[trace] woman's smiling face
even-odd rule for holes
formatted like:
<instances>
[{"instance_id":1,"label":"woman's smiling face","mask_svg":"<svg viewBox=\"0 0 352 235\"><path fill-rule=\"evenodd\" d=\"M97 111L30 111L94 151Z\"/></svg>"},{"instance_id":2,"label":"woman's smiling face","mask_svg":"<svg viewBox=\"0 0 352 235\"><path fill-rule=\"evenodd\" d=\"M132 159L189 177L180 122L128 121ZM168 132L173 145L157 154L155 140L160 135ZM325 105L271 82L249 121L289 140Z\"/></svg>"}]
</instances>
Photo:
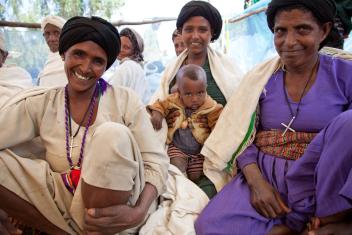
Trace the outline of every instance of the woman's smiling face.
<instances>
[{"instance_id":1,"label":"woman's smiling face","mask_svg":"<svg viewBox=\"0 0 352 235\"><path fill-rule=\"evenodd\" d=\"M102 76L106 69L107 63L107 54L99 45L92 41L84 41L71 46L68 50L63 53L63 57L65 65L65 71L71 88L78 92L82 92L88 90L93 87L98 79Z\"/></svg>"},{"instance_id":2,"label":"woman's smiling face","mask_svg":"<svg viewBox=\"0 0 352 235\"><path fill-rule=\"evenodd\" d=\"M321 43L327 36L330 31L330 27L329 23L319 24L317 20L310 11L302 9L293 9L287 10L279 11L275 17L274 34L274 41L276 49L282 61L285 65L294 67L301 66L310 62L310 60L315 60Z\"/></svg>"},{"instance_id":3,"label":"woman's smiling face","mask_svg":"<svg viewBox=\"0 0 352 235\"><path fill-rule=\"evenodd\" d=\"M189 51L191 53L195 54L206 53L207 49L212 37L212 30L210 24L208 20L201 16L195 16L190 18L183 24L182 29L182 33L181 33L183 41L184 42L186 47Z\"/></svg>"}]
</instances>

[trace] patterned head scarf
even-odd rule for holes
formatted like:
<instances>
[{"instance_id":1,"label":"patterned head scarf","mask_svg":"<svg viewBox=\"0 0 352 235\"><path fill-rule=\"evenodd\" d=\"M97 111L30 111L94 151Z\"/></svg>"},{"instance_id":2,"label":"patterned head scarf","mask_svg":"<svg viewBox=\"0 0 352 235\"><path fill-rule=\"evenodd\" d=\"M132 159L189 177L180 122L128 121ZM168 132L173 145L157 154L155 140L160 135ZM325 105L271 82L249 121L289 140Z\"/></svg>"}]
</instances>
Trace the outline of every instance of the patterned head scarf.
<instances>
[{"instance_id":1,"label":"patterned head scarf","mask_svg":"<svg viewBox=\"0 0 352 235\"><path fill-rule=\"evenodd\" d=\"M282 9L293 7L291 8L298 7L303 7L310 11L314 15L318 22L323 24L329 22L334 23L334 19L336 12L336 6L334 0L272 0L269 4L266 13L268 26L273 33L274 31L275 19L276 13ZM330 33L324 41L320 45L320 49L328 42L334 40L339 36L336 28L333 28Z\"/></svg>"},{"instance_id":2,"label":"patterned head scarf","mask_svg":"<svg viewBox=\"0 0 352 235\"><path fill-rule=\"evenodd\" d=\"M130 28L124 28L120 33L121 38L123 36L127 37L131 41L133 49L133 53L130 57L129 55L129 59L133 60L139 63L144 61L143 55L144 47L144 43L142 38L134 29Z\"/></svg>"},{"instance_id":3,"label":"patterned head scarf","mask_svg":"<svg viewBox=\"0 0 352 235\"><path fill-rule=\"evenodd\" d=\"M91 18L85 17L77 16L68 20L64 26L60 35L59 44L59 50L60 56L71 47L75 44L86 41L92 41L96 43L106 52L107 56L107 69L113 64L116 58L120 51L120 39L119 34L117 30L112 24L105 20L99 17L92 16Z\"/></svg>"},{"instance_id":4,"label":"patterned head scarf","mask_svg":"<svg viewBox=\"0 0 352 235\"><path fill-rule=\"evenodd\" d=\"M177 19L176 26L180 32L185 22L190 18L196 16L201 16L208 20L212 30L212 36L211 41L214 41L219 38L222 28L222 18L218 10L213 6L209 3L204 1L191 1L184 5L179 14Z\"/></svg>"},{"instance_id":5,"label":"patterned head scarf","mask_svg":"<svg viewBox=\"0 0 352 235\"><path fill-rule=\"evenodd\" d=\"M59 28L59 29L63 29L62 28L65 23L67 21L61 17L57 16L50 15L48 16L47 16L42 20L41 25L41 29L44 33L44 29L47 24L51 24Z\"/></svg>"}]
</instances>

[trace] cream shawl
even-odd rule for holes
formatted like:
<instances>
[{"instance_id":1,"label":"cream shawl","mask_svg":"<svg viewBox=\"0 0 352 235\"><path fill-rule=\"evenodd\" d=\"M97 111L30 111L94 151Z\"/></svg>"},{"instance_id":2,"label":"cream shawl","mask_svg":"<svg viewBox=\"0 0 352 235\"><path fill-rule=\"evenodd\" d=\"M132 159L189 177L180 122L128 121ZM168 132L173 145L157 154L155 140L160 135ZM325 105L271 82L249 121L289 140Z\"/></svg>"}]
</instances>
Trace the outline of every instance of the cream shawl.
<instances>
[{"instance_id":1,"label":"cream shawl","mask_svg":"<svg viewBox=\"0 0 352 235\"><path fill-rule=\"evenodd\" d=\"M63 62L61 57L58 52L55 53L49 52L48 58L43 69L38 76L38 82L39 86L49 87L60 86L64 86L68 83L64 67L64 62Z\"/></svg>"},{"instance_id":2,"label":"cream shawl","mask_svg":"<svg viewBox=\"0 0 352 235\"><path fill-rule=\"evenodd\" d=\"M32 79L29 73L25 70L17 66L13 65L4 65L4 66L0 68L0 107L12 96L21 91L24 89L32 87Z\"/></svg>"},{"instance_id":3,"label":"cream shawl","mask_svg":"<svg viewBox=\"0 0 352 235\"><path fill-rule=\"evenodd\" d=\"M261 94L267 82L271 76L280 66L280 61L279 57L275 57L275 58L265 62L255 67L255 68L245 75L233 96L230 99L224 109L214 129L206 141L201 152L205 157L203 168L205 174L214 184L218 192L231 178L231 175L224 171L228 163L232 158L233 153L240 149L241 145L247 134L251 121L253 115L255 111ZM241 152L237 151L237 155Z\"/></svg>"},{"instance_id":4,"label":"cream shawl","mask_svg":"<svg viewBox=\"0 0 352 235\"><path fill-rule=\"evenodd\" d=\"M242 72L230 58L214 50L210 47L208 47L208 58L210 66L210 69L216 83L226 99L228 101L235 89L239 84L242 77ZM188 50L185 50L176 58L169 63L165 69L161 79L160 87L158 89L154 94L151 99L149 103L152 104L158 99L165 99L169 92L169 86L171 82L174 78L177 72L182 65L186 58L188 54Z\"/></svg>"}]
</instances>

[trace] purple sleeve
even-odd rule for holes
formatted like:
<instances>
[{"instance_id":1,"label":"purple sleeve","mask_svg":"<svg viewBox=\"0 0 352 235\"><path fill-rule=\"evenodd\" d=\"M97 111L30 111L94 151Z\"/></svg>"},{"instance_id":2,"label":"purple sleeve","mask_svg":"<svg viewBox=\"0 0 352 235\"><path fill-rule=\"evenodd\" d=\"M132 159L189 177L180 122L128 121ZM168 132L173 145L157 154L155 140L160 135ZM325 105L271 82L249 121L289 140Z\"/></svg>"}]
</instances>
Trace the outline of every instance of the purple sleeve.
<instances>
[{"instance_id":1,"label":"purple sleeve","mask_svg":"<svg viewBox=\"0 0 352 235\"><path fill-rule=\"evenodd\" d=\"M251 144L251 145L247 147L243 153L238 156L237 161L238 166L241 170L247 165L252 163L256 163L257 162L258 148L253 144Z\"/></svg>"}]
</instances>

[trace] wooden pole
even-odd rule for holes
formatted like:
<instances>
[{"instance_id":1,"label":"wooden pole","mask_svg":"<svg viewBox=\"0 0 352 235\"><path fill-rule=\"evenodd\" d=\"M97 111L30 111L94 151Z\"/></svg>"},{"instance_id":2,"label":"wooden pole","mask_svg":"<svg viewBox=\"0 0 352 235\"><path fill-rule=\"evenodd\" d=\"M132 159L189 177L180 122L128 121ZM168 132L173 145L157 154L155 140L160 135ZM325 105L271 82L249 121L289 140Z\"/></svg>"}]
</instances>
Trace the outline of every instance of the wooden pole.
<instances>
[{"instance_id":1,"label":"wooden pole","mask_svg":"<svg viewBox=\"0 0 352 235\"><path fill-rule=\"evenodd\" d=\"M267 7L262 7L264 8L260 8L252 12L242 15L238 17L233 18L228 20L229 23L233 23L238 22L253 15L258 14L262 12L266 11Z\"/></svg>"},{"instance_id":2,"label":"wooden pole","mask_svg":"<svg viewBox=\"0 0 352 235\"><path fill-rule=\"evenodd\" d=\"M158 18L149 20L135 21L125 21L121 20L116 22L112 22L112 24L115 26L128 25L139 25L156 23L168 21L173 21L177 19L178 18L169 17L167 18ZM42 26L38 23L30 23L18 22L4 21L0 21L0 27L15 27L34 28L39 28Z\"/></svg>"}]
</instances>

